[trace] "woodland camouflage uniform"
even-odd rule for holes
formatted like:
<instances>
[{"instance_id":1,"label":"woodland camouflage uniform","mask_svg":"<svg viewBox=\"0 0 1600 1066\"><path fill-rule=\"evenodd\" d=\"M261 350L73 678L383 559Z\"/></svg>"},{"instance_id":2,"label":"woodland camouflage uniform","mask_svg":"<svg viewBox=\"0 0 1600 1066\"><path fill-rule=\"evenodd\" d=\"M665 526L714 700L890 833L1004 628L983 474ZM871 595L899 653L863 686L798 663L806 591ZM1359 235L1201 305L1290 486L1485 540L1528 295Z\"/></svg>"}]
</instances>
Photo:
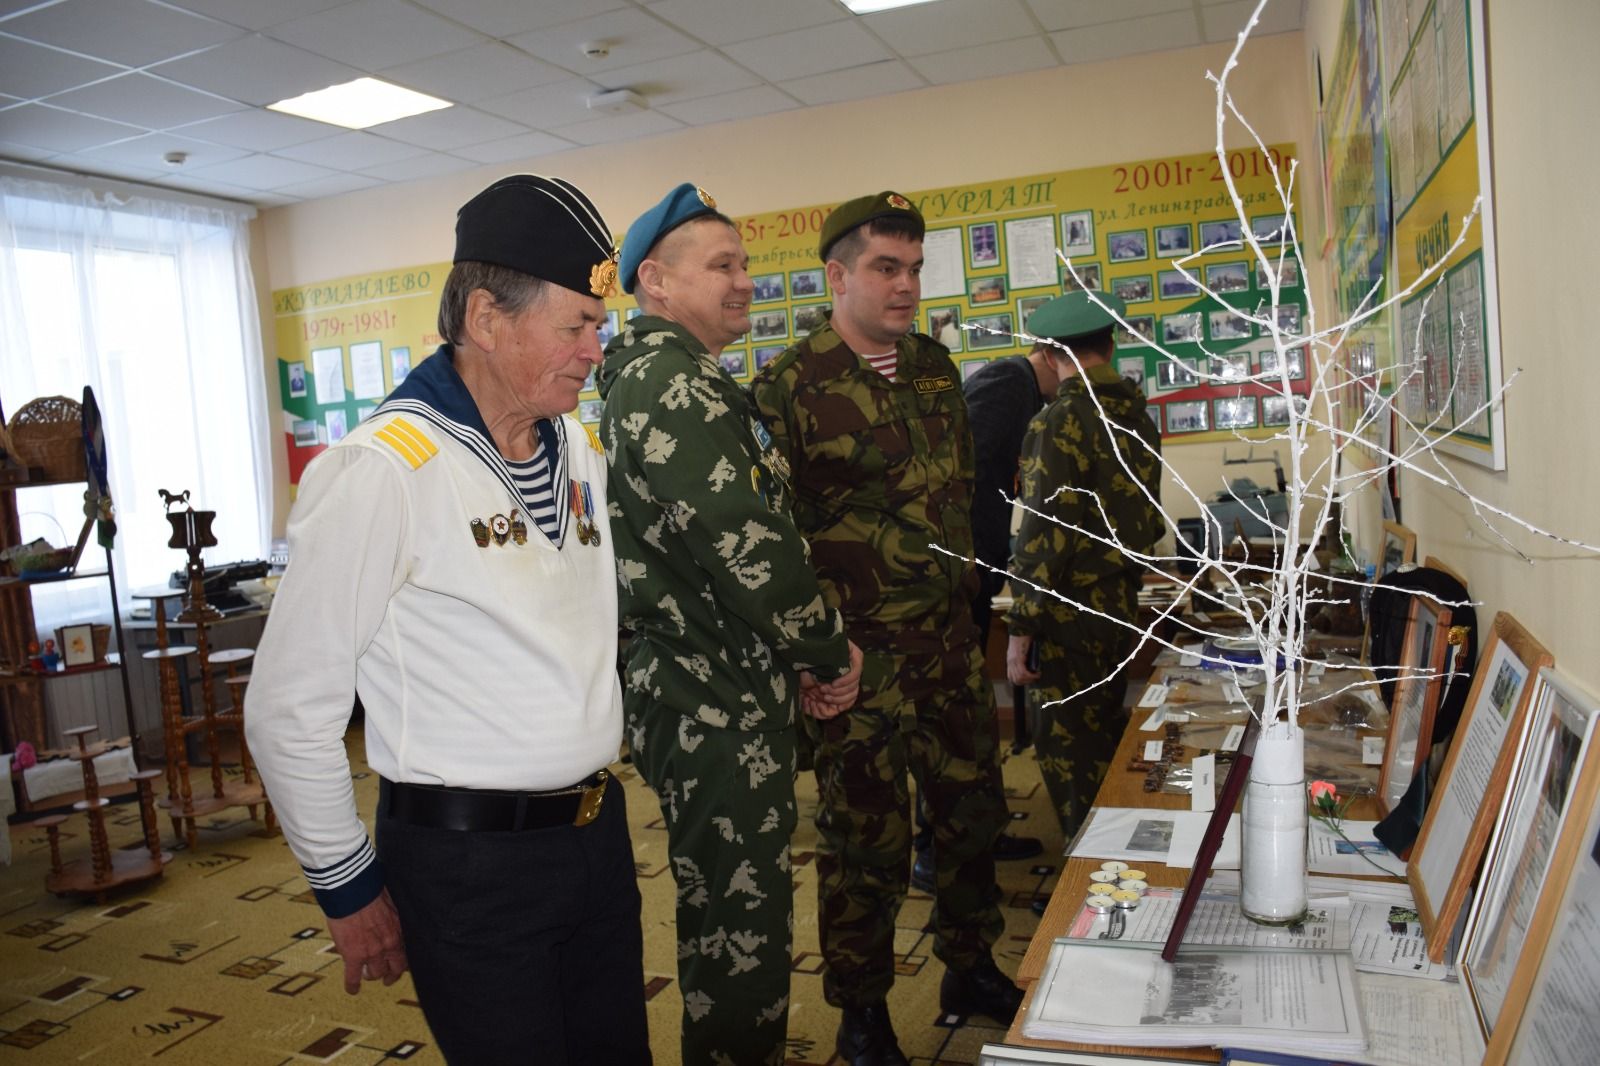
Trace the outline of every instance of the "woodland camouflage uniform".
<instances>
[{"instance_id":1,"label":"woodland camouflage uniform","mask_svg":"<svg viewBox=\"0 0 1600 1066\"><path fill-rule=\"evenodd\" d=\"M819 914L827 1001L838 1007L861 1007L883 1000L894 979L894 922L908 887L910 839L907 770L915 774L935 830L937 898L932 918L935 954L953 970L966 970L986 959L1003 926L997 903L992 845L1006 822L993 703L969 606L977 587L970 525L973 449L958 373L945 348L917 333L900 338L895 381L878 373L845 344L830 324L818 329L759 373L750 386L758 407L793 472L795 522L807 538L827 602L842 611L848 633L865 654L859 703L829 721L803 720L817 749Z\"/></svg>"},{"instance_id":2,"label":"woodland camouflage uniform","mask_svg":"<svg viewBox=\"0 0 1600 1066\"><path fill-rule=\"evenodd\" d=\"M1067 486L1096 492L1120 542L1137 551L1150 551L1166 528L1156 504L1160 488L1160 439L1139 389L1110 366L1099 363L1064 381L1055 400L1031 420L1022 451L1019 495L1025 506L1011 567L1012 574L1117 620L1135 621L1142 568L1113 547L1029 512L1026 507L1105 538L1112 534L1090 492L1055 491ZM1005 619L1011 635L1033 635L1041 678L1026 689L1029 707L1041 726L1036 742L1040 771L1068 840L1089 811L1124 729L1125 675L1089 691L1090 686L1106 678L1134 645L1134 630L1013 580L1014 605ZM1095 404L1095 398L1116 428L1108 429ZM1079 693L1069 702L1043 707Z\"/></svg>"},{"instance_id":3,"label":"woodland camouflage uniform","mask_svg":"<svg viewBox=\"0 0 1600 1066\"><path fill-rule=\"evenodd\" d=\"M844 674L850 657L839 616L823 600L802 539L791 521L782 464L745 393L685 328L645 314L632 319L608 347L598 385L606 401L601 429L611 473L610 530L615 542L623 624L635 633L624 663L624 706L634 763L661 801L678 897L679 976L684 1002L683 1054L685 1063L782 1063L786 1033L792 942L792 884L788 848L796 820L794 797L796 671L810 668L823 680Z\"/></svg>"}]
</instances>

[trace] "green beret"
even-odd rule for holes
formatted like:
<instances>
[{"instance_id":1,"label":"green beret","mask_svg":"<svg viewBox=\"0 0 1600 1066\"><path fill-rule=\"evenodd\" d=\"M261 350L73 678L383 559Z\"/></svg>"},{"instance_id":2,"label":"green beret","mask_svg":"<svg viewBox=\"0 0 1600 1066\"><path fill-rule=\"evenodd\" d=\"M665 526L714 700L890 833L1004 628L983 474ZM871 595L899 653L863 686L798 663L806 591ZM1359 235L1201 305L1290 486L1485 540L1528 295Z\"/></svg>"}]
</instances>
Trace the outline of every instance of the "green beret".
<instances>
[{"instance_id":1,"label":"green beret","mask_svg":"<svg viewBox=\"0 0 1600 1066\"><path fill-rule=\"evenodd\" d=\"M501 266L557 284L585 295L604 297L616 294L616 256L608 226L588 197L569 182L537 175L516 175L495 182L459 208L456 226L456 246L452 262L475 261Z\"/></svg>"},{"instance_id":2,"label":"green beret","mask_svg":"<svg viewBox=\"0 0 1600 1066\"><path fill-rule=\"evenodd\" d=\"M919 228L923 226L923 219L919 211L906 197L891 191L885 191L848 201L835 209L824 221L820 231L819 256L826 263L829 249L840 239L856 228L877 219L895 217L913 221Z\"/></svg>"},{"instance_id":3,"label":"green beret","mask_svg":"<svg viewBox=\"0 0 1600 1066\"><path fill-rule=\"evenodd\" d=\"M623 291L631 294L636 284L638 269L652 248L672 230L695 218L716 213L716 202L707 192L690 183L682 183L669 192L662 200L639 217L629 228L622 244L619 268Z\"/></svg>"},{"instance_id":4,"label":"green beret","mask_svg":"<svg viewBox=\"0 0 1600 1066\"><path fill-rule=\"evenodd\" d=\"M1126 308L1124 302L1114 294L1098 291L1077 290L1050 300L1037 309L1026 319L1025 331L1034 337L1056 340L1069 339L1099 332L1116 324L1117 316L1125 318Z\"/></svg>"}]
</instances>

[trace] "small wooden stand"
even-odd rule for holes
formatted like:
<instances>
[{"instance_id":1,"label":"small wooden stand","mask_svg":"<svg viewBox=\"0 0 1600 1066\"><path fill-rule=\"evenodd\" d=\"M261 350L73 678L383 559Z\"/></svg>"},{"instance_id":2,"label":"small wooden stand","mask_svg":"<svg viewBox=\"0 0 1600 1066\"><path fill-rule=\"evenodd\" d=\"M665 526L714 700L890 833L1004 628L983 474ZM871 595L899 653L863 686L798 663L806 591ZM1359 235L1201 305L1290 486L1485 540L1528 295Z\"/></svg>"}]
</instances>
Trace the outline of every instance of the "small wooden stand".
<instances>
[{"instance_id":1,"label":"small wooden stand","mask_svg":"<svg viewBox=\"0 0 1600 1066\"><path fill-rule=\"evenodd\" d=\"M150 780L154 772L133 774L139 793L141 819L145 826L146 851L111 851L106 831L104 809L110 801L100 796L93 760L103 749L88 747L86 736L98 730L96 726L85 726L64 731L64 735L77 738L78 750L70 756L78 761L83 775L85 799L74 804L75 809L84 812L87 817L91 843L91 858L62 863L58 828L67 818L58 814L34 822L48 834L52 867L46 878L47 891L57 894L87 894L104 903L107 892L119 886L140 883L160 877L171 856L161 851L159 841L151 831L155 818Z\"/></svg>"}]
</instances>

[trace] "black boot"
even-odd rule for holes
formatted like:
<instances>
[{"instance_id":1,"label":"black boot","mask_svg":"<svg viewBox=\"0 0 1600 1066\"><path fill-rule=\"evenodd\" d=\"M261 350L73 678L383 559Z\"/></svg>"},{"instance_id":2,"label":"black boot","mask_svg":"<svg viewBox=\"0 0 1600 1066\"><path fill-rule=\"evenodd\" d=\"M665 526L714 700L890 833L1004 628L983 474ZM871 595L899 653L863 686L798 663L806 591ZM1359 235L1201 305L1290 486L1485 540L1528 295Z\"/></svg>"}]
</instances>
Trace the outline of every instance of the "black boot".
<instances>
[{"instance_id":1,"label":"black boot","mask_svg":"<svg viewBox=\"0 0 1600 1066\"><path fill-rule=\"evenodd\" d=\"M1023 992L1013 981L1002 973L991 958L987 958L966 971L947 970L942 980L940 992L941 1010L946 1013L964 1015L984 1014L1002 1025L1009 1026L1023 998Z\"/></svg>"},{"instance_id":2,"label":"black boot","mask_svg":"<svg viewBox=\"0 0 1600 1066\"><path fill-rule=\"evenodd\" d=\"M836 1050L841 1059L853 1066L910 1066L909 1061L899 1047L892 1028L886 1003L881 1001L864 1007L844 1007L836 1041Z\"/></svg>"},{"instance_id":3,"label":"black boot","mask_svg":"<svg viewBox=\"0 0 1600 1066\"><path fill-rule=\"evenodd\" d=\"M926 849L916 851L910 877L910 883L913 888L931 895L936 894L936 870L931 847Z\"/></svg>"}]
</instances>

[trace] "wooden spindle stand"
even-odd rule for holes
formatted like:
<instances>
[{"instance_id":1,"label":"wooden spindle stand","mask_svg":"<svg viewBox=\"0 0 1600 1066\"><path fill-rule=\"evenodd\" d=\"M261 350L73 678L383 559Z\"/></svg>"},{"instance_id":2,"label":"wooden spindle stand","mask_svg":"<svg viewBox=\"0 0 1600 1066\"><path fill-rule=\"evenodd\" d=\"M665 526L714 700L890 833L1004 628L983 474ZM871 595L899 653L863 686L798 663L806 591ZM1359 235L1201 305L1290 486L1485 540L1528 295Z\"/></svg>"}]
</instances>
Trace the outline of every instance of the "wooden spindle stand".
<instances>
[{"instance_id":1,"label":"wooden spindle stand","mask_svg":"<svg viewBox=\"0 0 1600 1066\"><path fill-rule=\"evenodd\" d=\"M90 894L99 902L104 902L109 891L120 886L140 883L160 877L170 856L161 851L159 841L151 831L155 818L150 780L157 772L151 771L133 774L139 793L141 819L145 826L145 851L111 851L107 834L104 810L110 801L101 796L93 760L105 750L104 745L88 746L87 737L99 727L85 726L64 731L64 735L75 738L79 749L70 755L79 763L84 781L84 799L73 805L75 809L84 813L88 821L91 854L89 858L63 862L60 849L59 827L67 818L63 815L50 816L33 823L46 831L50 844L51 868L46 878L47 891L57 894Z\"/></svg>"}]
</instances>

